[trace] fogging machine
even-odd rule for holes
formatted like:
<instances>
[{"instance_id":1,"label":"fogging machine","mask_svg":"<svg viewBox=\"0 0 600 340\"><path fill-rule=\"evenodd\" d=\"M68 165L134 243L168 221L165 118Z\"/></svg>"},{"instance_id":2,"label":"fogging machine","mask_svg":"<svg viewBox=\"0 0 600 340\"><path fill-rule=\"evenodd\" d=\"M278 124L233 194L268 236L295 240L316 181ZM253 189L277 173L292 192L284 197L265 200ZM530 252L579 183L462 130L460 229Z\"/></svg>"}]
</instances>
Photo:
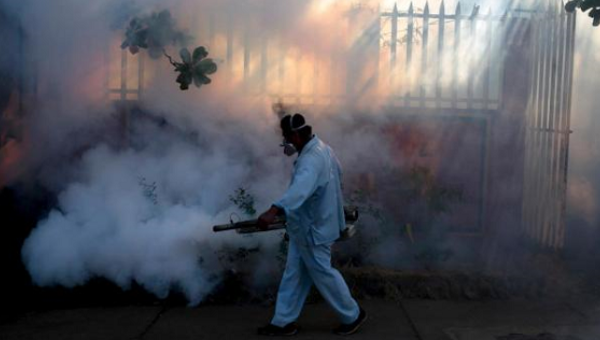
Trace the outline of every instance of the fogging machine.
<instances>
[{"instance_id":1,"label":"fogging machine","mask_svg":"<svg viewBox=\"0 0 600 340\"><path fill-rule=\"evenodd\" d=\"M247 234L268 231L278 230L286 228L286 219L285 215L281 215L276 218L276 220L265 229L260 229L257 224L258 220L254 219L236 222L231 221L227 224L217 225L213 226L213 232L219 232L231 230L235 230L241 234ZM344 212L346 227L339 240L343 240L352 237L356 233L355 226L359 216L358 209L353 206L344 206Z\"/></svg>"}]
</instances>

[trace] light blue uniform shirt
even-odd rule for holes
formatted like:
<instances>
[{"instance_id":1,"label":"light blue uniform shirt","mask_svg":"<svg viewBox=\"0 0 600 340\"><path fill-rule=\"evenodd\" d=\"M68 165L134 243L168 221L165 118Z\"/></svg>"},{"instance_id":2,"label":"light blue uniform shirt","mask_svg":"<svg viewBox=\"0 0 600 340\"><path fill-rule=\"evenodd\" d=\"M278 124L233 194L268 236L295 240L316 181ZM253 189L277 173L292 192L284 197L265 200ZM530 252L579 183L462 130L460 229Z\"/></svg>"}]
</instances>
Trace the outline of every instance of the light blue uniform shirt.
<instances>
[{"instance_id":1,"label":"light blue uniform shirt","mask_svg":"<svg viewBox=\"0 0 600 340\"><path fill-rule=\"evenodd\" d=\"M274 205L284 210L287 218L287 232L291 239L301 245L319 245L332 243L340 237L340 233L345 227L343 207L343 199L341 187L341 167L332 149L318 138L314 136L304 147L294 163L291 182L285 194Z\"/></svg>"}]
</instances>

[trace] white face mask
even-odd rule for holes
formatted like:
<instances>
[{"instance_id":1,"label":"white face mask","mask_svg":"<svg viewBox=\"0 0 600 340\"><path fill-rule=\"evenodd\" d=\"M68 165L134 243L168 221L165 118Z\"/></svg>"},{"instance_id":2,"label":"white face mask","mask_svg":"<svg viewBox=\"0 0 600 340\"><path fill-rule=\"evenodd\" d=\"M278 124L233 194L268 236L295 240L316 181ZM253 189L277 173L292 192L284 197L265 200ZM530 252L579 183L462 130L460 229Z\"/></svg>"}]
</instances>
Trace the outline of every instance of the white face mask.
<instances>
[{"instance_id":1,"label":"white face mask","mask_svg":"<svg viewBox=\"0 0 600 340\"><path fill-rule=\"evenodd\" d=\"M284 154L288 156L292 156L297 153L297 150L293 144L284 139L282 144L279 145L284 148Z\"/></svg>"},{"instance_id":2,"label":"white face mask","mask_svg":"<svg viewBox=\"0 0 600 340\"><path fill-rule=\"evenodd\" d=\"M284 148L284 154L288 156L292 156L297 153L297 150L293 144L289 142L284 138L283 142L280 146ZM306 123L298 127L294 128L293 128L292 124L292 120L290 117L290 127L291 131L297 131L305 127Z\"/></svg>"}]
</instances>

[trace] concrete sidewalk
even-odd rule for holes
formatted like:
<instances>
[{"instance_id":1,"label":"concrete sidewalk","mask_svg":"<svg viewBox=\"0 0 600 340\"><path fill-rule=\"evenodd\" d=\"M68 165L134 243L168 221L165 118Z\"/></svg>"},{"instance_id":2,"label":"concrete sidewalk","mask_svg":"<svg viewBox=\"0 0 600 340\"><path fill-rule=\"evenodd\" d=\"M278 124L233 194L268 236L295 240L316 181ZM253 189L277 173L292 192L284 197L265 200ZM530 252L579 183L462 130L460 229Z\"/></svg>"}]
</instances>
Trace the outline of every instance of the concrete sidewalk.
<instances>
[{"instance_id":1,"label":"concrete sidewalk","mask_svg":"<svg viewBox=\"0 0 600 340\"><path fill-rule=\"evenodd\" d=\"M600 339L600 305L600 301L594 298L588 298L575 301L544 301L522 300L496 301L433 301L413 300L401 301L411 321L414 325L419 338L427 340L498 340L513 334L529 335L534 340L539 334L548 333L552 336L537 338L547 340L596 340ZM516 337L508 339L528 339Z\"/></svg>"},{"instance_id":2,"label":"concrete sidewalk","mask_svg":"<svg viewBox=\"0 0 600 340\"><path fill-rule=\"evenodd\" d=\"M600 339L600 300L588 298L570 302L517 300L499 301L451 301L405 300L401 301L365 300L360 302L370 314L369 322L351 339L461 340L493 340L514 333L533 335L548 332L557 336L551 339L585 340ZM266 323L271 316L272 309L255 305L241 306L202 306L197 308L156 306L77 309L30 313L9 324L0 325L0 339L149 339L265 339L254 334L256 328ZM336 324L335 316L324 303L308 304L299 321L302 330L295 339L326 339L339 338L330 332Z\"/></svg>"}]
</instances>

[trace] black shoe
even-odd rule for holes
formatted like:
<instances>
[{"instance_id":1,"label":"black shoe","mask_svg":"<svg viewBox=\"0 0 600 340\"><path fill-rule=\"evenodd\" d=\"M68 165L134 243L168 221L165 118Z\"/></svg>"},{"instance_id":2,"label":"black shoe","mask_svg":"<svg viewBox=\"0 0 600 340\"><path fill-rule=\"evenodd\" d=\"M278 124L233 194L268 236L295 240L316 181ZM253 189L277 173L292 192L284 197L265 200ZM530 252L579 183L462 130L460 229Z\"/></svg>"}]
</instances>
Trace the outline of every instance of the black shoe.
<instances>
[{"instance_id":1,"label":"black shoe","mask_svg":"<svg viewBox=\"0 0 600 340\"><path fill-rule=\"evenodd\" d=\"M259 335L272 336L292 336L298 333L298 326L293 322L281 327L271 324L269 324L266 326L258 328L257 332Z\"/></svg>"},{"instance_id":2,"label":"black shoe","mask_svg":"<svg viewBox=\"0 0 600 340\"><path fill-rule=\"evenodd\" d=\"M333 330L334 333L338 335L344 335L344 336L353 334L357 332L363 323L367 320L368 316L366 312L366 311L361 308L360 307L360 312L358 317L357 320L349 324L342 324L338 327Z\"/></svg>"}]
</instances>

